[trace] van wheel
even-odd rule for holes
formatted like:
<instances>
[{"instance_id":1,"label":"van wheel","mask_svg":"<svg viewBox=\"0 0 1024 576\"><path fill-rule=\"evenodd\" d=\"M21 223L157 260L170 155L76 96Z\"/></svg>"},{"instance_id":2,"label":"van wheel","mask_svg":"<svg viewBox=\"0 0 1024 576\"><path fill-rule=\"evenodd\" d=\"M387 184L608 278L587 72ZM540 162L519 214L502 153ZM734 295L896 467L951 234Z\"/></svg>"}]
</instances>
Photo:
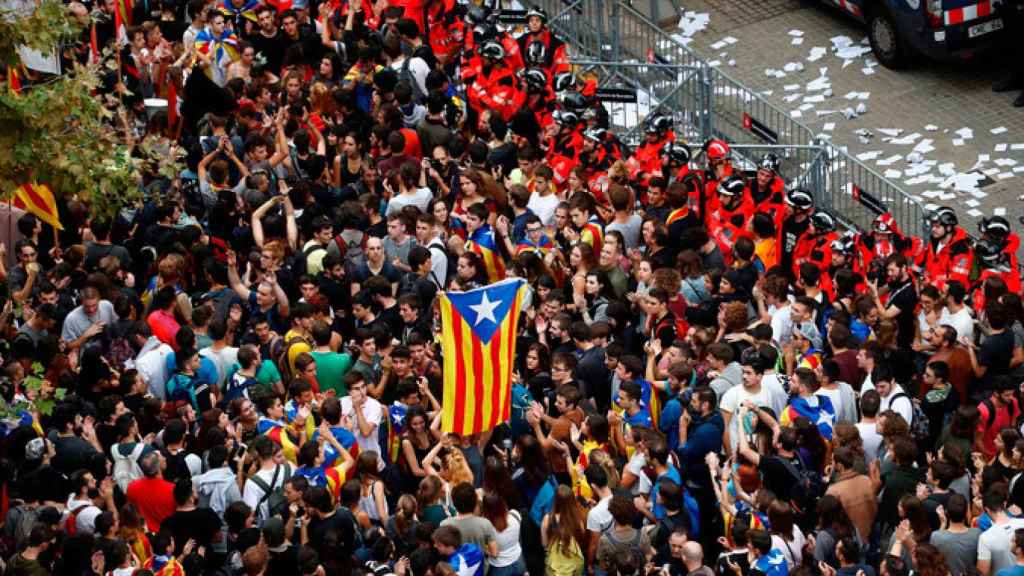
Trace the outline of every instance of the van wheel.
<instances>
[{"instance_id":1,"label":"van wheel","mask_svg":"<svg viewBox=\"0 0 1024 576\"><path fill-rule=\"evenodd\" d=\"M906 67L910 60L910 49L905 40L900 36L899 31L893 18L887 9L878 7L869 12L867 16L868 34L872 50L877 60L884 66L891 69L898 69Z\"/></svg>"}]
</instances>

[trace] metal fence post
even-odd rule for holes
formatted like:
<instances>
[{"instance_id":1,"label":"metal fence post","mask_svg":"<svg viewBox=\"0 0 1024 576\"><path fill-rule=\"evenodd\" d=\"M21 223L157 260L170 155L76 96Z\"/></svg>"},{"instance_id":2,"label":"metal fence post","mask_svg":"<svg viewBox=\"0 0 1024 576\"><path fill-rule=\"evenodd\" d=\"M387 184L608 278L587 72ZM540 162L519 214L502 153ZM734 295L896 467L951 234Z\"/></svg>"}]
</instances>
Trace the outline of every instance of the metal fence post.
<instances>
[{"instance_id":1,"label":"metal fence post","mask_svg":"<svg viewBox=\"0 0 1024 576\"><path fill-rule=\"evenodd\" d=\"M612 0L611 13L609 24L609 30L611 37L611 62L617 62L621 61L620 12L620 0ZM602 19L605 15L603 10L601 11Z\"/></svg>"},{"instance_id":2,"label":"metal fence post","mask_svg":"<svg viewBox=\"0 0 1024 576\"><path fill-rule=\"evenodd\" d=\"M713 89L712 68L702 61L701 66L700 99L702 112L701 125L702 137L705 142L712 138L714 134L714 106Z\"/></svg>"}]
</instances>

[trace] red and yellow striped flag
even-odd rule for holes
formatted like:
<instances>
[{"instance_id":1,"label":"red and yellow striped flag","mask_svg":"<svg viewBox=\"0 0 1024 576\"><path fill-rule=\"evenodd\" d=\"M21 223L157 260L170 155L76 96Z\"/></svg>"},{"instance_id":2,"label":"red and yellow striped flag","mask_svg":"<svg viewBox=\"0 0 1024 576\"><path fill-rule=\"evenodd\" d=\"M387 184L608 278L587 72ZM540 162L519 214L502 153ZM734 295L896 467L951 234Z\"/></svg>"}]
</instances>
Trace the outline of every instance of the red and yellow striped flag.
<instances>
[{"instance_id":1,"label":"red and yellow striped flag","mask_svg":"<svg viewBox=\"0 0 1024 576\"><path fill-rule=\"evenodd\" d=\"M21 93L22 87L18 71L15 66L7 66L7 72L8 84L11 92L16 95Z\"/></svg>"},{"instance_id":2,"label":"red and yellow striped flag","mask_svg":"<svg viewBox=\"0 0 1024 576\"><path fill-rule=\"evenodd\" d=\"M444 379L442 428L445 432L467 435L489 430L509 420L511 408L511 377L515 356L516 339L524 281L519 278L513 278L466 292L449 292L440 294L442 325L441 337Z\"/></svg>"},{"instance_id":3,"label":"red and yellow striped flag","mask_svg":"<svg viewBox=\"0 0 1024 576\"><path fill-rule=\"evenodd\" d=\"M26 183L14 190L14 206L28 211L58 230L64 230L60 222L55 198L51 190L46 185Z\"/></svg>"}]
</instances>

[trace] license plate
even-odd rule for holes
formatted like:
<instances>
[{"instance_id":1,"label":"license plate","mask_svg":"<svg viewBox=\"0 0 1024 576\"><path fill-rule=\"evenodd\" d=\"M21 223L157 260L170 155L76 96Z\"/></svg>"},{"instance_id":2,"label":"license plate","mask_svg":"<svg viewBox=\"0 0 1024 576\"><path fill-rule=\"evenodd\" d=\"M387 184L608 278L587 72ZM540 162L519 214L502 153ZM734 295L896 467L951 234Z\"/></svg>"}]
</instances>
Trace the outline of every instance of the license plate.
<instances>
[{"instance_id":1,"label":"license plate","mask_svg":"<svg viewBox=\"0 0 1024 576\"><path fill-rule=\"evenodd\" d=\"M996 19L984 23L972 26L968 28L968 37L973 38L996 31L1003 29L1003 23L1001 19Z\"/></svg>"}]
</instances>

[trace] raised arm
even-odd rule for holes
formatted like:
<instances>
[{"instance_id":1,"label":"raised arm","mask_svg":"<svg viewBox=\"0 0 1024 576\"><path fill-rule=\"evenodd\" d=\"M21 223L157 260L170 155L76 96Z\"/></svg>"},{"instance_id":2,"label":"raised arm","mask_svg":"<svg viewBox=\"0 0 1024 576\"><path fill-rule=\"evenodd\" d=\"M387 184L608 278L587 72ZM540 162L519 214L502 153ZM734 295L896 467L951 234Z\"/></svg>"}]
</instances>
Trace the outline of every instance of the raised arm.
<instances>
[{"instance_id":1,"label":"raised arm","mask_svg":"<svg viewBox=\"0 0 1024 576\"><path fill-rule=\"evenodd\" d=\"M250 294L250 290L242 282L239 276L237 268L237 256L233 251L229 251L227 255L228 273L229 286L237 293L242 300L248 301Z\"/></svg>"}]
</instances>

